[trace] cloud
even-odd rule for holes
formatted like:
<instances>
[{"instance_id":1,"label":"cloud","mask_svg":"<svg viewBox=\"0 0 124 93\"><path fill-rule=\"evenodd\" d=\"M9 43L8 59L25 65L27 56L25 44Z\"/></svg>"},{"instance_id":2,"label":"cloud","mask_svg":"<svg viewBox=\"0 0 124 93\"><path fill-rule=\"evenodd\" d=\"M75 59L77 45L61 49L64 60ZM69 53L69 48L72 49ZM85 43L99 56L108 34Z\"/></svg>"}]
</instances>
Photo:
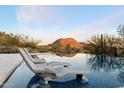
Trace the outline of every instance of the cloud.
<instances>
[{"instance_id":1,"label":"cloud","mask_svg":"<svg viewBox=\"0 0 124 93\"><path fill-rule=\"evenodd\" d=\"M80 27L71 33L72 37L76 37L82 39L82 40L85 39L85 40L91 36L91 35L98 34L108 33L112 33L113 31L106 32L109 30L110 30L110 29L115 27L115 29L117 25L118 26L123 19L124 22L123 18L124 16L124 12L122 11L116 11L116 12L108 16L106 16L103 18L99 19L94 22L90 23L87 24L82 26L83 27Z\"/></svg>"},{"instance_id":2,"label":"cloud","mask_svg":"<svg viewBox=\"0 0 124 93\"><path fill-rule=\"evenodd\" d=\"M34 28L28 25L22 25L22 27L20 27L20 32L25 32L31 35L36 38L40 38L44 43L49 43L59 38L64 37L72 37L80 41L86 40L93 35L97 33L97 34L106 33L111 33L111 31L107 32L108 30L113 28L114 26L116 29L117 23L118 25L120 24L120 20L123 20L124 14L123 10L115 11L116 12L108 16L106 16L106 13L104 17L97 20L91 23L86 24L78 27L79 26L75 27L77 26L68 29L64 28L64 21L65 21L63 17L60 17L60 14L56 13L55 12L51 7L47 6L21 6L17 7L16 15L18 22L25 23L36 23L43 22L47 23L49 19L50 22L55 22L56 20L56 24L52 24L52 26L45 27L41 26L34 29ZM27 27L24 27L25 26Z\"/></svg>"},{"instance_id":3,"label":"cloud","mask_svg":"<svg viewBox=\"0 0 124 93\"><path fill-rule=\"evenodd\" d=\"M59 24L57 27L57 25L50 27L46 28L40 27L36 28L32 28L26 25L24 26L25 25L19 27L19 32L20 32L31 37L32 37L37 40L41 40L43 45L44 43L45 45L48 44L52 43L54 41L59 38L69 37L66 35L68 34L67 30L66 33L60 26L59 28Z\"/></svg>"},{"instance_id":4,"label":"cloud","mask_svg":"<svg viewBox=\"0 0 124 93\"><path fill-rule=\"evenodd\" d=\"M50 10L48 6L37 6L39 5L35 6L28 5L26 6L21 6L17 7L16 13L17 21L20 22L25 23L36 22L40 22L51 17L52 16L52 12L50 12Z\"/></svg>"}]
</instances>

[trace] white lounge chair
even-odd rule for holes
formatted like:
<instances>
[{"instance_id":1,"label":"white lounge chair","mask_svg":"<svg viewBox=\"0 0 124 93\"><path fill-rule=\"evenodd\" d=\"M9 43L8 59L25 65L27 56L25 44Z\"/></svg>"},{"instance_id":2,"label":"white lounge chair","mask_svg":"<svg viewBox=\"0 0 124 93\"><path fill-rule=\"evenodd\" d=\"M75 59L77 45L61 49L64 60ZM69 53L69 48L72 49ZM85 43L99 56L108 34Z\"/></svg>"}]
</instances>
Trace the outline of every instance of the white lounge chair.
<instances>
[{"instance_id":1,"label":"white lounge chair","mask_svg":"<svg viewBox=\"0 0 124 93\"><path fill-rule=\"evenodd\" d=\"M26 48L21 48L23 49L24 49L24 50L32 61L36 64L45 63L46 63L46 60L44 59L40 59L36 56L38 55L32 55L35 56L35 59L33 58L32 57L29 52L28 52Z\"/></svg>"},{"instance_id":2,"label":"white lounge chair","mask_svg":"<svg viewBox=\"0 0 124 93\"><path fill-rule=\"evenodd\" d=\"M77 78L78 79L82 79L82 78L86 72L82 69L78 68L70 67L63 67L63 69L64 70L60 71L57 69L61 67L60 66L56 67L58 66L51 66L47 64L37 64L33 63L33 62L24 50L25 49L19 48L20 55L21 55L23 59L26 64L30 69L30 70L41 77L41 79L45 80L46 82L50 80L56 79L57 78L62 77L68 74L76 74Z\"/></svg>"},{"instance_id":3,"label":"white lounge chair","mask_svg":"<svg viewBox=\"0 0 124 93\"><path fill-rule=\"evenodd\" d=\"M32 57L29 52L28 52L26 48L23 48L24 50L32 61L36 64L40 64L47 63L49 65L54 66L62 66L66 67L71 66L71 64L62 62L57 62L53 61L48 63L47 62L45 59L40 59L36 56L38 55L35 55L36 58L35 59L33 58Z\"/></svg>"}]
</instances>

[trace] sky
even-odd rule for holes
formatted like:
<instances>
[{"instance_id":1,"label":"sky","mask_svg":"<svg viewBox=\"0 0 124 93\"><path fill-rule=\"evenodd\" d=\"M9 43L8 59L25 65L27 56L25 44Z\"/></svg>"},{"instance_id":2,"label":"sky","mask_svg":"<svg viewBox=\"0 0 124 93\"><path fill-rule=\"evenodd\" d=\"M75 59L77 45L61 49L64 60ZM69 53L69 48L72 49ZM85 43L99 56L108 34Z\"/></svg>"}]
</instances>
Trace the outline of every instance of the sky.
<instances>
[{"instance_id":1,"label":"sky","mask_svg":"<svg viewBox=\"0 0 124 93\"><path fill-rule=\"evenodd\" d=\"M57 39L62 38L67 38L67 37L76 39L78 41L85 41L89 39L92 35L97 34L102 34L106 33L108 34L117 35L117 28L121 23L123 26L124 22L124 6L88 6L84 5L80 6L71 6L73 5L65 6L67 5L59 6L47 6L43 5L39 6L38 5L30 6L29 5L25 6L13 6L11 5L7 6L1 5L0 8L0 31L4 31L8 33L23 34L33 37L35 39L40 39L42 42L42 44L46 44L51 43Z\"/></svg>"}]
</instances>

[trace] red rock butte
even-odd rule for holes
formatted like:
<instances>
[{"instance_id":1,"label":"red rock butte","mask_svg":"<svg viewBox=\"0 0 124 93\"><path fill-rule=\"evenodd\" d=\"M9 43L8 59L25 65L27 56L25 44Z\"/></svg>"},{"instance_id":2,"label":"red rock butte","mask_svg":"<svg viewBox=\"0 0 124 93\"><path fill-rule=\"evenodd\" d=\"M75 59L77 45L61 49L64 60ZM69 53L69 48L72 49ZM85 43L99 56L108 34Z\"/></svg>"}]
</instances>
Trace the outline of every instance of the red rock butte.
<instances>
[{"instance_id":1,"label":"red rock butte","mask_svg":"<svg viewBox=\"0 0 124 93\"><path fill-rule=\"evenodd\" d=\"M72 38L61 38L59 39L54 42L53 43L53 44L57 44L62 48L64 48L68 46L68 45L75 48L80 48L81 45L79 45L81 44L74 39Z\"/></svg>"}]
</instances>

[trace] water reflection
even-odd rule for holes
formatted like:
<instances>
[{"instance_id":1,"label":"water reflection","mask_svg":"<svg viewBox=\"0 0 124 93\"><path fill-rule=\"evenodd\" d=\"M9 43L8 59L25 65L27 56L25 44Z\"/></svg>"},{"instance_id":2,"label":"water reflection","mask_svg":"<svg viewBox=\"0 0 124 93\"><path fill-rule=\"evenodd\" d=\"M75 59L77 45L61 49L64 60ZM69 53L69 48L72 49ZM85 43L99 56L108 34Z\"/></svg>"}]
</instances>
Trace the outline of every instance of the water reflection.
<instances>
[{"instance_id":1,"label":"water reflection","mask_svg":"<svg viewBox=\"0 0 124 93\"><path fill-rule=\"evenodd\" d=\"M54 81L50 81L48 82L50 83L46 84L41 80L39 76L36 75L32 77L27 86L27 88L34 88L32 87L37 88L74 88L87 87L88 86L88 82L86 81L80 81L76 80L76 79L63 82Z\"/></svg>"},{"instance_id":2,"label":"water reflection","mask_svg":"<svg viewBox=\"0 0 124 93\"><path fill-rule=\"evenodd\" d=\"M111 57L100 55L97 55L93 56L89 59L88 64L92 70L97 71L111 72L115 70L117 71L117 79L119 82L124 84L124 58L120 57L122 58L116 57Z\"/></svg>"},{"instance_id":3,"label":"water reflection","mask_svg":"<svg viewBox=\"0 0 124 93\"><path fill-rule=\"evenodd\" d=\"M73 57L77 54L75 53L56 53L57 56L64 57Z\"/></svg>"},{"instance_id":4,"label":"water reflection","mask_svg":"<svg viewBox=\"0 0 124 93\"><path fill-rule=\"evenodd\" d=\"M108 72L116 69L121 69L124 65L124 60L121 58L111 56L113 57L109 57L104 55L96 55L94 56L93 56L89 59L88 64L92 70L99 71L104 71Z\"/></svg>"},{"instance_id":5,"label":"water reflection","mask_svg":"<svg viewBox=\"0 0 124 93\"><path fill-rule=\"evenodd\" d=\"M117 77L120 83L124 83L124 68L122 68L122 70L121 68Z\"/></svg>"},{"instance_id":6,"label":"water reflection","mask_svg":"<svg viewBox=\"0 0 124 93\"><path fill-rule=\"evenodd\" d=\"M39 76L37 75L36 75L32 77L27 86L27 88L42 88L40 87L45 88L49 87L49 85L41 82L41 80Z\"/></svg>"}]
</instances>

